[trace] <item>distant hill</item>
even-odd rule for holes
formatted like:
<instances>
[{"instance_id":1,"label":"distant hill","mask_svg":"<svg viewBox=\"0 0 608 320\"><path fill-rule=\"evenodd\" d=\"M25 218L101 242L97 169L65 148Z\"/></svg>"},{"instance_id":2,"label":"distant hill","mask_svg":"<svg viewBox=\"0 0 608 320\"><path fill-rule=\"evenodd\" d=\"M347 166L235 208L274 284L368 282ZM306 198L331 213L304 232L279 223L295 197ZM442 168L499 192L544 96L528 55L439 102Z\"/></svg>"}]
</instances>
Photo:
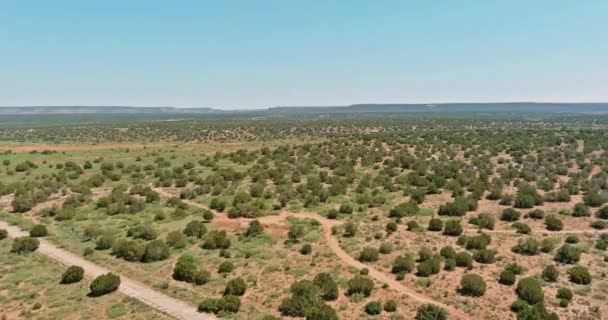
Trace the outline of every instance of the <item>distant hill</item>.
<instances>
[{"instance_id":1,"label":"distant hill","mask_svg":"<svg viewBox=\"0 0 608 320\"><path fill-rule=\"evenodd\" d=\"M608 113L608 103L539 103L515 102L513 103L454 103L432 104L358 104L347 106L310 107L302 106L270 108L268 111L273 114L349 114L374 113Z\"/></svg>"},{"instance_id":2,"label":"distant hill","mask_svg":"<svg viewBox=\"0 0 608 320\"><path fill-rule=\"evenodd\" d=\"M283 106L254 110L224 110L213 108L191 108L157 107L105 106L36 106L0 107L0 115L17 115L40 114L52 115L69 114L137 114L160 115L184 114L205 115L226 115L253 114L265 116L283 116L341 114L426 113L474 113L478 114L497 113L608 113L608 103L548 103L512 102L510 103L452 103L430 104L357 104L346 106Z\"/></svg>"}]
</instances>

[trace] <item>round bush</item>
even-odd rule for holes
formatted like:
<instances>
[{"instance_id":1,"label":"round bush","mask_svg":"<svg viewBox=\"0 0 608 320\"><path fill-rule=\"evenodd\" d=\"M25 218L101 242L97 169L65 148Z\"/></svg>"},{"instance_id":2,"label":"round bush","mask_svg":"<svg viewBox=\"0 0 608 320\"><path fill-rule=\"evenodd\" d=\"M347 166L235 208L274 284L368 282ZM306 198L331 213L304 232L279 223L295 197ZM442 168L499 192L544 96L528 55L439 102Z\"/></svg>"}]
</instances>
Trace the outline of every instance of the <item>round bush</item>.
<instances>
[{"instance_id":1,"label":"round bush","mask_svg":"<svg viewBox=\"0 0 608 320\"><path fill-rule=\"evenodd\" d=\"M186 236L192 236L201 239L207 231L206 227L202 221L193 220L187 224L183 232Z\"/></svg>"},{"instance_id":2,"label":"round bush","mask_svg":"<svg viewBox=\"0 0 608 320\"><path fill-rule=\"evenodd\" d=\"M482 277L478 275L474 274L466 274L461 278L459 291L462 295L469 296L479 297L484 295L486 288L486 284Z\"/></svg>"},{"instance_id":3,"label":"round bush","mask_svg":"<svg viewBox=\"0 0 608 320\"><path fill-rule=\"evenodd\" d=\"M30 232L30 236L33 237L44 237L48 235L48 231L45 225L39 224L36 225L31 228Z\"/></svg>"},{"instance_id":4,"label":"round bush","mask_svg":"<svg viewBox=\"0 0 608 320\"><path fill-rule=\"evenodd\" d=\"M25 254L33 252L37 250L39 246L39 242L38 239L30 237L18 237L13 240L13 242L11 252L17 253L20 254Z\"/></svg>"},{"instance_id":5,"label":"round bush","mask_svg":"<svg viewBox=\"0 0 608 320\"><path fill-rule=\"evenodd\" d=\"M309 244L304 244L301 248L299 252L303 255L307 255L311 253L312 251L312 246Z\"/></svg>"},{"instance_id":6,"label":"round bush","mask_svg":"<svg viewBox=\"0 0 608 320\"><path fill-rule=\"evenodd\" d=\"M8 233L7 230L3 229L0 229L0 240L3 240L7 238L8 237Z\"/></svg>"},{"instance_id":7,"label":"round bush","mask_svg":"<svg viewBox=\"0 0 608 320\"><path fill-rule=\"evenodd\" d=\"M532 305L542 302L544 298L544 296L540 282L534 278L525 278L520 280L517 284L516 292L519 298L527 302Z\"/></svg>"},{"instance_id":8,"label":"round bush","mask_svg":"<svg viewBox=\"0 0 608 320\"><path fill-rule=\"evenodd\" d=\"M373 289L374 285L372 280L364 276L357 275L348 281L348 287L347 292L349 296L357 293L362 294L366 297L370 295Z\"/></svg>"},{"instance_id":9,"label":"round bush","mask_svg":"<svg viewBox=\"0 0 608 320\"><path fill-rule=\"evenodd\" d=\"M170 254L169 247L164 241L160 240L152 240L145 246L145 250L142 259L143 262L150 262L164 260L168 258Z\"/></svg>"},{"instance_id":10,"label":"round bush","mask_svg":"<svg viewBox=\"0 0 608 320\"><path fill-rule=\"evenodd\" d=\"M545 223L547 230L552 231L559 231L563 229L563 221L553 214L549 214L551 215L547 215L545 219Z\"/></svg>"},{"instance_id":11,"label":"round bush","mask_svg":"<svg viewBox=\"0 0 608 320\"><path fill-rule=\"evenodd\" d=\"M572 300L573 296L573 295L572 291L568 288L565 288L563 287L558 289L556 296L559 299L570 301Z\"/></svg>"},{"instance_id":12,"label":"round bush","mask_svg":"<svg viewBox=\"0 0 608 320\"><path fill-rule=\"evenodd\" d=\"M447 311L440 307L432 304L426 304L419 306L416 313L415 320L448 320L448 315Z\"/></svg>"},{"instance_id":13,"label":"round bush","mask_svg":"<svg viewBox=\"0 0 608 320\"><path fill-rule=\"evenodd\" d=\"M458 220L453 219L445 222L445 225L443 233L444 235L453 236L458 236L462 234L463 230L460 220Z\"/></svg>"},{"instance_id":14,"label":"round bush","mask_svg":"<svg viewBox=\"0 0 608 320\"><path fill-rule=\"evenodd\" d=\"M207 312L205 313L215 312L216 310L216 303L217 301L218 300L209 298L210 299L206 299L200 302L198 306L198 310L201 312Z\"/></svg>"},{"instance_id":15,"label":"round bush","mask_svg":"<svg viewBox=\"0 0 608 320\"><path fill-rule=\"evenodd\" d=\"M574 264L578 262L580 260L581 252L579 249L569 244L564 244L558 250L556 254L554 259L559 262L569 264Z\"/></svg>"},{"instance_id":16,"label":"round bush","mask_svg":"<svg viewBox=\"0 0 608 320\"><path fill-rule=\"evenodd\" d=\"M104 295L116 291L119 287L121 282L120 277L111 273L107 273L99 276L92 281L90 285L90 296L96 297Z\"/></svg>"},{"instance_id":17,"label":"round bush","mask_svg":"<svg viewBox=\"0 0 608 320\"><path fill-rule=\"evenodd\" d=\"M555 282L557 281L559 276L559 272L557 268L553 265L547 265L543 270L541 275L543 280L547 282Z\"/></svg>"},{"instance_id":18,"label":"round bush","mask_svg":"<svg viewBox=\"0 0 608 320\"><path fill-rule=\"evenodd\" d=\"M399 256L395 258L395 259L392 266L392 273L397 274L405 273L409 273L414 267L415 263L413 259L409 256Z\"/></svg>"},{"instance_id":19,"label":"round bush","mask_svg":"<svg viewBox=\"0 0 608 320\"><path fill-rule=\"evenodd\" d=\"M586 285L591 283L592 278L587 268L579 265L572 267L568 272L569 278L571 282L578 284Z\"/></svg>"},{"instance_id":20,"label":"round bush","mask_svg":"<svg viewBox=\"0 0 608 320\"><path fill-rule=\"evenodd\" d=\"M377 261L379 257L379 253L377 249L369 247L363 248L360 254L358 260L362 262L373 262Z\"/></svg>"},{"instance_id":21,"label":"round bush","mask_svg":"<svg viewBox=\"0 0 608 320\"><path fill-rule=\"evenodd\" d=\"M336 311L330 306L326 304L317 303L310 307L305 310L306 320L339 320Z\"/></svg>"},{"instance_id":22,"label":"round bush","mask_svg":"<svg viewBox=\"0 0 608 320\"><path fill-rule=\"evenodd\" d=\"M391 299L389 299L384 303L383 310L387 312L395 312L397 309L397 304L395 300Z\"/></svg>"},{"instance_id":23,"label":"round bush","mask_svg":"<svg viewBox=\"0 0 608 320\"><path fill-rule=\"evenodd\" d=\"M366 304L364 309L367 314L370 315L376 315L380 314L382 310L382 306L380 302L376 301L372 301Z\"/></svg>"},{"instance_id":24,"label":"round bush","mask_svg":"<svg viewBox=\"0 0 608 320\"><path fill-rule=\"evenodd\" d=\"M78 266L70 266L62 275L61 279L61 283L64 284L69 284L78 282L82 280L84 275L84 270L82 267Z\"/></svg>"},{"instance_id":25,"label":"round bush","mask_svg":"<svg viewBox=\"0 0 608 320\"><path fill-rule=\"evenodd\" d=\"M216 301L215 308L217 313L222 312L236 313L239 311L240 305L240 299L238 296L230 295L226 295Z\"/></svg>"},{"instance_id":26,"label":"round bush","mask_svg":"<svg viewBox=\"0 0 608 320\"><path fill-rule=\"evenodd\" d=\"M456 256L455 261L456 259L456 265L459 267L465 267L468 269L472 269L473 263L473 259L471 255L467 252L462 251L464 252L459 252Z\"/></svg>"},{"instance_id":27,"label":"round bush","mask_svg":"<svg viewBox=\"0 0 608 320\"><path fill-rule=\"evenodd\" d=\"M521 216L521 213L518 211L514 209L510 208L507 208L502 211L500 219L503 221L512 222L519 220Z\"/></svg>"},{"instance_id":28,"label":"round bush","mask_svg":"<svg viewBox=\"0 0 608 320\"><path fill-rule=\"evenodd\" d=\"M503 270L500 275L499 278L499 283L503 284L504 285L509 285L509 286L514 284L516 280L516 276L515 275L512 271L508 270Z\"/></svg>"},{"instance_id":29,"label":"round bush","mask_svg":"<svg viewBox=\"0 0 608 320\"><path fill-rule=\"evenodd\" d=\"M443 229L443 225L444 225L442 220L438 218L434 218L430 220L428 228L429 231L440 231Z\"/></svg>"},{"instance_id":30,"label":"round bush","mask_svg":"<svg viewBox=\"0 0 608 320\"><path fill-rule=\"evenodd\" d=\"M339 289L337 284L331 275L327 273L319 273L314 278L313 282L320 290L321 298L327 301L332 301L337 299L338 295Z\"/></svg>"},{"instance_id":31,"label":"round bush","mask_svg":"<svg viewBox=\"0 0 608 320\"><path fill-rule=\"evenodd\" d=\"M225 296L231 295L232 296L242 296L245 292L247 288L247 286L245 282L242 278L238 277L239 278L232 279L228 282L225 288L224 293Z\"/></svg>"},{"instance_id":32,"label":"round bush","mask_svg":"<svg viewBox=\"0 0 608 320\"><path fill-rule=\"evenodd\" d=\"M218 268L218 273L229 273L233 271L234 267L234 266L231 262L225 261L220 264Z\"/></svg>"}]
</instances>

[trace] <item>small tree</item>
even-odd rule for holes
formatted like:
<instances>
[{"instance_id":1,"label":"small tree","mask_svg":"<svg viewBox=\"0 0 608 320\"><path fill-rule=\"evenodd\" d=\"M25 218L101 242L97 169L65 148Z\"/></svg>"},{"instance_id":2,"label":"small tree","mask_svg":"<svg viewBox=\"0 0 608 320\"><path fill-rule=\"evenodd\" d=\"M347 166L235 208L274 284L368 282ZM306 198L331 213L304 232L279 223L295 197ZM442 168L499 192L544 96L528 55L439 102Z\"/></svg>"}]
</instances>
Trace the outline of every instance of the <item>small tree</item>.
<instances>
[{"instance_id":1,"label":"small tree","mask_svg":"<svg viewBox=\"0 0 608 320\"><path fill-rule=\"evenodd\" d=\"M90 285L90 295L94 297L100 296L116 291L119 287L121 282L120 277L111 273L107 273L99 276L92 281Z\"/></svg>"},{"instance_id":2,"label":"small tree","mask_svg":"<svg viewBox=\"0 0 608 320\"><path fill-rule=\"evenodd\" d=\"M61 283L64 284L69 284L78 282L82 280L84 275L84 270L82 267L78 266L70 266L62 275L61 279Z\"/></svg>"}]
</instances>

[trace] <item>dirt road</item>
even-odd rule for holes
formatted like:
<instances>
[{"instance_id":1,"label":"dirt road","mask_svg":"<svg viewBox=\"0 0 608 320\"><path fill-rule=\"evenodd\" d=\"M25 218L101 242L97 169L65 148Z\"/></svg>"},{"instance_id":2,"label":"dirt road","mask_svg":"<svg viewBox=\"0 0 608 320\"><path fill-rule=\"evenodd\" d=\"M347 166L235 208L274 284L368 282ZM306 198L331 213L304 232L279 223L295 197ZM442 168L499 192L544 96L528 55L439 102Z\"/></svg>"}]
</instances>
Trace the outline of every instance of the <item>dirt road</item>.
<instances>
[{"instance_id":1,"label":"dirt road","mask_svg":"<svg viewBox=\"0 0 608 320\"><path fill-rule=\"evenodd\" d=\"M213 320L217 319L214 315L199 313L196 308L152 289L128 278L121 276L121 284L118 290L122 293L138 300L177 319L190 320ZM81 266L85 271L85 276L91 279L110 271L98 265L88 261L76 255L59 248L43 239L40 239L40 247L36 252L47 256L60 262L68 266L73 265ZM7 229L10 238L29 235L28 233L21 230L18 227L10 225L4 221L0 220L0 229Z\"/></svg>"},{"instance_id":2,"label":"dirt road","mask_svg":"<svg viewBox=\"0 0 608 320\"><path fill-rule=\"evenodd\" d=\"M311 212L304 212L294 213L283 211L279 215L267 216L261 217L257 219L263 225L270 225L277 224L284 221L289 216L301 218L310 218L318 221L322 227L324 237L328 245L335 255L348 265L358 269L367 268L369 271L368 275L380 282L386 284L393 290L401 294L406 295L418 302L424 304L433 304L442 307L448 311L451 319L458 319L467 320L473 318L461 310L445 304L423 294L417 292L412 288L408 287L396 280L391 276L370 266L363 264L355 259L342 249L337 238L332 235L332 227L339 225L340 221L328 219L318 214ZM189 200L182 200L183 202L196 207L213 211L216 215L216 219L228 219L225 214L218 212L207 207L206 205ZM176 195L166 191L161 188L152 188L163 197L172 197ZM242 225L254 219L238 218L236 219L229 219L240 221Z\"/></svg>"}]
</instances>

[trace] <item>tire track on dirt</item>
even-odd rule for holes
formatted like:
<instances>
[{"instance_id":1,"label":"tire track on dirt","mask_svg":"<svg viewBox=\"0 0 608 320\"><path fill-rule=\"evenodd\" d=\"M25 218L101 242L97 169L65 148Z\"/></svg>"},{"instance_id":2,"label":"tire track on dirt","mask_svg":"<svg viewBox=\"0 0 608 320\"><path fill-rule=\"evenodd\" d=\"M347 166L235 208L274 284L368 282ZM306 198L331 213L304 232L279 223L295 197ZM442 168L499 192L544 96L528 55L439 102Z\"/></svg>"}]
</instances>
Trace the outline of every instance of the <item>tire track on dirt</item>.
<instances>
[{"instance_id":1,"label":"tire track on dirt","mask_svg":"<svg viewBox=\"0 0 608 320\"><path fill-rule=\"evenodd\" d=\"M198 312L197 308L159 292L126 277L121 276L121 284L117 290L125 295L136 299L151 307L180 320L216 320L217 318L213 315ZM40 245L36 253L45 255L67 266L76 265L81 266L85 271L85 276L91 279L111 271L67 251L57 247L46 240L39 238ZM0 219L0 229L6 229L10 238L30 235L28 233L15 226L10 225L6 222Z\"/></svg>"},{"instance_id":2,"label":"tire track on dirt","mask_svg":"<svg viewBox=\"0 0 608 320\"><path fill-rule=\"evenodd\" d=\"M450 306L418 292L411 288L399 282L383 272L362 263L355 259L342 249L337 238L332 235L332 228L341 224L339 221L328 219L316 213L310 212L301 212L295 213L284 211L277 215L267 216L256 218L263 225L276 224L283 221L290 216L301 218L309 218L318 221L323 230L323 235L329 247L335 255L348 265L358 269L367 268L369 271L368 275L380 282L386 284L393 290L401 294L406 295L418 302L424 304L431 304L439 306L445 309L449 312L451 319L457 319L468 320L473 318L463 311L454 307ZM190 200L182 199L183 202L198 208L210 210L222 219L229 219L224 213L214 210L203 204ZM174 197L177 196L161 188L152 187L154 191L158 192L162 197ZM231 220L235 220L241 222L255 220L250 218L236 218Z\"/></svg>"}]
</instances>

